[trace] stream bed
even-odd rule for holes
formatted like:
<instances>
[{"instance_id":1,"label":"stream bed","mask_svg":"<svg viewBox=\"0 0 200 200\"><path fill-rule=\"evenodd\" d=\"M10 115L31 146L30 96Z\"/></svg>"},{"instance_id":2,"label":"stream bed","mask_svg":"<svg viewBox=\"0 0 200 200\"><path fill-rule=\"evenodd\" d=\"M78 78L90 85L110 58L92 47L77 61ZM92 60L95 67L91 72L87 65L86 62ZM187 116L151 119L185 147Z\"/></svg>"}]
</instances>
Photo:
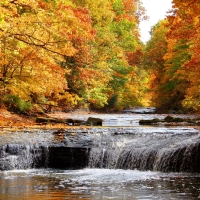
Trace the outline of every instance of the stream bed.
<instances>
[{"instance_id":1,"label":"stream bed","mask_svg":"<svg viewBox=\"0 0 200 200\"><path fill-rule=\"evenodd\" d=\"M62 140L53 133L56 130L31 130L11 131L4 129L1 130L0 135L1 154L0 166L7 165L7 169L0 171L0 200L26 200L31 199L35 200L39 199L48 200L80 199L85 200L106 200L110 199L119 200L148 200L157 199L161 200L170 199L188 199L192 200L200 199L200 173L195 172L191 173L191 169L198 171L200 167L195 160L200 154L199 150L200 134L198 127L188 126L178 126L168 127L160 125L158 126L140 126L138 122L141 119L165 118L167 115L143 114L107 114L83 115L79 114L73 115L73 118L86 120L88 116L97 117L103 119L103 127L72 127L64 132ZM46 158L43 168L36 169L32 167L33 157L33 153L36 158L40 156L40 146L44 145L46 149L45 152L48 153L47 149L52 146L91 148L88 166L81 169L54 169L48 167L48 159ZM195 117L197 116L180 115L178 117ZM191 159L190 155L195 149L195 154ZM166 164L165 158L171 161ZM176 158L181 162L176 164ZM69 114L62 116L67 118ZM23 152L18 155L19 150ZM184 157L181 161L180 157ZM186 162L188 166L184 166ZM178 172L170 172L174 170Z\"/></svg>"}]
</instances>

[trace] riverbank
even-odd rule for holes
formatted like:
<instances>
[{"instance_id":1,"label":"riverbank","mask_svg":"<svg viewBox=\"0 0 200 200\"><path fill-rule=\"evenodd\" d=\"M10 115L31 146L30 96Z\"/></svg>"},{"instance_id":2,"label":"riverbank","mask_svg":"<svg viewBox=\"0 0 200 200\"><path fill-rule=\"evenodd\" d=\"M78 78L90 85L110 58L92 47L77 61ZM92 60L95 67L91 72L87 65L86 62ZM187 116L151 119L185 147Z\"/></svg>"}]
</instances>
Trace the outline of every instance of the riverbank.
<instances>
[{"instance_id":1,"label":"riverbank","mask_svg":"<svg viewBox=\"0 0 200 200\"><path fill-rule=\"evenodd\" d=\"M5 109L0 109L0 126L3 127L21 126L31 126L35 124L35 120L32 118L28 117L24 115L20 115L16 114L10 112Z\"/></svg>"},{"instance_id":2,"label":"riverbank","mask_svg":"<svg viewBox=\"0 0 200 200\"><path fill-rule=\"evenodd\" d=\"M10 112L5 109L0 109L0 128L9 128L20 129L27 128L31 129L38 128L46 129L53 128L62 128L69 127L68 125L64 124L40 124L36 123L36 117L28 116L21 114L17 114Z\"/></svg>"},{"instance_id":3,"label":"riverbank","mask_svg":"<svg viewBox=\"0 0 200 200\"><path fill-rule=\"evenodd\" d=\"M138 113L134 113L130 112L126 113L125 115L127 119L120 118L125 113L103 113L91 112L93 111L88 112L80 110L77 110L73 112L61 112L49 113L41 115L42 117L47 118L53 118L58 120L56 121L62 121L68 119L83 121L87 121L88 117L93 117L98 118L103 120L103 126L128 126L139 125L139 121L142 120L146 122L156 119L161 122L169 115L165 114L146 114L142 113L141 116L143 118L138 118ZM50 123L47 119L47 123L43 122L44 123L38 123L35 116L29 116L21 114L17 114L10 112L5 109L0 109L0 128L30 128L28 129L37 128L47 129L66 128L72 128L75 126L71 126L66 123ZM170 114L170 117L172 116L173 119L181 119L184 121L190 120L192 122L196 118L200 119L200 115L196 114L190 115L178 114ZM175 126L198 125L196 124L189 123L185 124L184 122L177 122L171 121L166 124L162 123L161 124ZM158 116L161 119L157 119ZM133 119L136 117L138 119ZM146 124L151 125L151 123Z\"/></svg>"},{"instance_id":4,"label":"riverbank","mask_svg":"<svg viewBox=\"0 0 200 200\"><path fill-rule=\"evenodd\" d=\"M28 116L21 114L16 114L9 111L5 109L0 109L0 128L18 128L16 129L23 128L42 128L46 129L51 128L68 128L72 127L67 124L61 123L53 123L41 124L36 122L36 117ZM58 119L63 119L63 112L59 112L55 114L49 113L50 114L45 114L42 116L50 117L54 117ZM74 114L80 114L85 115L83 114L88 114L88 112L80 111L76 111L78 112L72 112L68 113L68 117L69 115L72 119ZM91 112L91 114L96 114L93 112Z\"/></svg>"}]
</instances>

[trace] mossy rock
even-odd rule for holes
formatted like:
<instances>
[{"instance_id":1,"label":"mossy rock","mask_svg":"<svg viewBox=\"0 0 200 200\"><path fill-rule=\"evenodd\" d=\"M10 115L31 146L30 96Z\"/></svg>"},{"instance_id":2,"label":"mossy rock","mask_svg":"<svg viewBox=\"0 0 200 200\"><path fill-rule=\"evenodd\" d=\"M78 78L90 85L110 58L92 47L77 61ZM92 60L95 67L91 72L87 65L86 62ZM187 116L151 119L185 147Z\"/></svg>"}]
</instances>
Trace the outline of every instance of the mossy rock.
<instances>
[{"instance_id":1,"label":"mossy rock","mask_svg":"<svg viewBox=\"0 0 200 200\"><path fill-rule=\"evenodd\" d=\"M103 120L99 118L97 118L89 117L86 122L87 125L96 126L102 126L102 124Z\"/></svg>"},{"instance_id":2,"label":"mossy rock","mask_svg":"<svg viewBox=\"0 0 200 200\"><path fill-rule=\"evenodd\" d=\"M151 121L154 123L157 123L161 121L162 120L157 119L159 118L155 118Z\"/></svg>"},{"instance_id":3,"label":"mossy rock","mask_svg":"<svg viewBox=\"0 0 200 200\"><path fill-rule=\"evenodd\" d=\"M173 118L172 122L186 122L188 120L181 118Z\"/></svg>"},{"instance_id":4,"label":"mossy rock","mask_svg":"<svg viewBox=\"0 0 200 200\"><path fill-rule=\"evenodd\" d=\"M164 122L173 122L174 118L172 116L168 115L168 116L164 118Z\"/></svg>"},{"instance_id":5,"label":"mossy rock","mask_svg":"<svg viewBox=\"0 0 200 200\"><path fill-rule=\"evenodd\" d=\"M191 123L194 124L197 122L193 119L187 119L187 123Z\"/></svg>"}]
</instances>

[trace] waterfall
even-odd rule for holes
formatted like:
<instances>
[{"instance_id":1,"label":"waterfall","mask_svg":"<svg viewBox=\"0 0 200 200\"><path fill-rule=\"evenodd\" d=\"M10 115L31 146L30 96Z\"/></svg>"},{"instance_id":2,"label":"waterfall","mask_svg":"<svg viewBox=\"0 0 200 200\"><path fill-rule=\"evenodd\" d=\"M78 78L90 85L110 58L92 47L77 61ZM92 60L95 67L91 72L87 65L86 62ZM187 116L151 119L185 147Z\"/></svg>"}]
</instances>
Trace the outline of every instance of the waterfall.
<instances>
[{"instance_id":1,"label":"waterfall","mask_svg":"<svg viewBox=\"0 0 200 200\"><path fill-rule=\"evenodd\" d=\"M18 144L8 144L1 147L0 148L0 170L5 170L20 169L24 169L41 167L45 167L45 165L48 165L48 147L43 147L32 144L28 145Z\"/></svg>"},{"instance_id":2,"label":"waterfall","mask_svg":"<svg viewBox=\"0 0 200 200\"><path fill-rule=\"evenodd\" d=\"M103 135L99 136L96 140L95 147L91 148L89 163L89 168L104 168L127 169L150 170L155 171L172 172L200 172L200 136L198 131L191 132L186 130L178 130L173 130L166 132L153 132L149 131L148 133L144 132L132 132L127 134L123 134L111 133L107 135Z\"/></svg>"},{"instance_id":3,"label":"waterfall","mask_svg":"<svg viewBox=\"0 0 200 200\"><path fill-rule=\"evenodd\" d=\"M200 172L200 133L198 129L192 128L166 128L155 127L147 128L117 128L119 127L107 128L90 128L86 129L82 128L63 130L61 139L54 132L44 131L21 133L20 132L2 135L2 144L0 147L0 170L24 169L33 168L56 168L73 169L89 167L90 168L127 169L132 169L171 172ZM13 137L12 141L17 143L9 143L8 138Z\"/></svg>"}]
</instances>

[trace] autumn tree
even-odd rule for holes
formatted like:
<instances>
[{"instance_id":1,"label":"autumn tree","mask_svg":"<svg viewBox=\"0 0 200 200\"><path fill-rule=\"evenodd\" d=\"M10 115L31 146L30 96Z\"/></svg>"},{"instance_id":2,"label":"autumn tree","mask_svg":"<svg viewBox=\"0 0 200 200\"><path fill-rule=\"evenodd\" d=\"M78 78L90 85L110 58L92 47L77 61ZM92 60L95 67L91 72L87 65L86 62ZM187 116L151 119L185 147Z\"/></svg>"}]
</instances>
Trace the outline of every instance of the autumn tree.
<instances>
[{"instance_id":1,"label":"autumn tree","mask_svg":"<svg viewBox=\"0 0 200 200\"><path fill-rule=\"evenodd\" d=\"M152 101L152 105L159 107L163 104L166 98L164 94L164 91L162 87L163 83L163 78L165 74L165 65L164 55L166 54L167 48L166 34L168 29L166 26L168 22L166 21L168 20L162 20L152 27L150 32L151 36L151 38L147 43L145 46L145 51L143 59L143 64L148 73L149 83L148 82L150 100Z\"/></svg>"},{"instance_id":2,"label":"autumn tree","mask_svg":"<svg viewBox=\"0 0 200 200\"><path fill-rule=\"evenodd\" d=\"M91 30L90 21L87 20L89 18L87 12L83 9L75 9L71 6L62 4L54 1L50 2L36 0L27 2L18 0L15 1L4 1L0 3L1 16L0 29L0 36L1 58L0 66L1 74L1 93L4 101L9 96L17 96L27 102L39 104L50 104L57 105L60 99L65 99L65 105L74 106L79 98L74 94L68 92L68 88L65 76L71 69L61 66L66 57L70 57L81 52L74 43L75 39L77 43L83 39L90 40L93 38L93 34ZM82 22L87 21L88 25Z\"/></svg>"},{"instance_id":3,"label":"autumn tree","mask_svg":"<svg viewBox=\"0 0 200 200\"><path fill-rule=\"evenodd\" d=\"M165 56L166 64L168 65L167 70L170 75L168 84L171 84L173 88L171 91L174 96L172 100L179 103L178 107L181 108L182 106L189 109L199 110L199 75L199 66L198 62L199 58L199 52L198 54L199 44L199 9L200 3L197 1L193 1L189 2L185 0L184 1L174 0L174 9L172 13L168 18L170 29L169 33L167 34L167 38L169 45L168 52Z\"/></svg>"},{"instance_id":4,"label":"autumn tree","mask_svg":"<svg viewBox=\"0 0 200 200\"><path fill-rule=\"evenodd\" d=\"M20 110L24 110L32 105L36 106L41 105L57 106L61 105L71 107L78 105L91 104L94 108L104 107L108 104L110 108L114 108L121 109L125 107L140 104L139 94L140 86L140 78L138 64L140 63L141 47L139 36L138 24L143 13L140 1L124 0L86 0L82 1L74 0L54 0L50 1L42 0L3 0L0 3L0 50L1 57L0 64L0 84L1 102L6 103L9 108Z\"/></svg>"},{"instance_id":5,"label":"autumn tree","mask_svg":"<svg viewBox=\"0 0 200 200\"><path fill-rule=\"evenodd\" d=\"M185 1L187 0L182 1L174 0L174 7L178 9L175 11L175 15L174 19L172 16L172 23L175 19L179 19L179 23L180 25L178 29L178 33L173 36L181 40L185 40L188 47L188 53L191 57L187 60L186 60L183 66L183 70L179 73L184 73L184 75L188 83L187 87L185 87L186 92L185 97L185 98L182 103L184 107L195 110L200 110L200 90L199 86L200 84L199 80L200 74L199 66L200 60L199 54L200 40L200 2L196 0L192 1Z\"/></svg>"},{"instance_id":6,"label":"autumn tree","mask_svg":"<svg viewBox=\"0 0 200 200\"><path fill-rule=\"evenodd\" d=\"M158 26L154 26L152 37L146 46L145 65L150 73L152 79L150 87L153 91L152 95L156 106L171 109L181 109L199 110L200 106L199 102L199 71L199 40L200 37L199 32L199 18L200 4L197 0L192 1L182 0L184 1L177 0L173 0L173 8L167 17L167 22L163 28L164 31L162 37L158 37L158 32L162 31ZM156 66L160 67L155 68Z\"/></svg>"},{"instance_id":7,"label":"autumn tree","mask_svg":"<svg viewBox=\"0 0 200 200\"><path fill-rule=\"evenodd\" d=\"M132 106L140 105L139 94L140 86L139 82L139 78L137 73L138 69L136 63L136 61L138 65L140 57L135 56L140 52L141 48L139 38L139 29L138 31L139 16L137 16L137 12L140 10L139 6L139 2L129 1L122 1L116 0L113 4L113 8L115 12L115 16L114 21L111 25L111 30L116 36L116 42L119 47L114 49L118 52L114 52L113 67L112 65L113 75L113 81L112 79L111 84L113 91L110 101L112 107L113 102L115 106L119 109ZM135 57L134 62L131 62L134 56ZM114 102L112 98L116 99ZM135 59L138 58L138 60Z\"/></svg>"},{"instance_id":8,"label":"autumn tree","mask_svg":"<svg viewBox=\"0 0 200 200\"><path fill-rule=\"evenodd\" d=\"M139 42L138 23L140 14L137 15L140 9L140 2L116 0L113 1L109 0L104 0L98 1L92 0L78 1L74 0L73 3L80 7L84 7L89 10L92 22L93 29L95 29L96 34L93 42L91 44L91 62L87 64L87 68L79 63L78 67L79 73L74 67L76 62L74 58L73 70L74 76L69 75L68 80L74 77L77 81L72 86L72 90L75 90L84 100L84 101L89 103L94 107L104 107L107 103L111 107L120 109L131 104L130 103L132 98L132 104L138 101L133 99L137 98L135 90L130 91L127 93L128 85L135 84L132 77L136 68L135 66L132 67L129 63L130 56L139 49ZM121 101L126 93L129 95L125 95L128 99L130 95L130 101L125 103ZM111 106L114 98L116 103ZM134 98L129 94L134 93L135 92ZM87 74L87 78L85 81L84 78ZM126 91L122 91L126 88Z\"/></svg>"},{"instance_id":9,"label":"autumn tree","mask_svg":"<svg viewBox=\"0 0 200 200\"><path fill-rule=\"evenodd\" d=\"M82 54L78 54L72 57L68 57L68 60L66 60L66 64L69 68L69 63L71 64L70 69L71 69L71 73L67 75L67 79L69 83L70 90L76 93L83 99L82 104L87 106L88 103L97 107L103 107L107 102L107 86L110 79L109 68L107 63L104 59L104 56L107 57L106 52L102 48L99 52L97 49L100 48L98 39L100 34L104 35L100 42L105 43L109 40L109 34L106 38L106 30L102 31L95 25L98 24L105 23L112 13L109 6L106 2L100 1L72 1L79 7L87 9L90 14L90 18L92 21L92 25L95 36L94 41L90 42L87 50L83 48ZM84 58L88 58L88 60L83 61ZM83 47L85 48L85 44Z\"/></svg>"}]
</instances>

